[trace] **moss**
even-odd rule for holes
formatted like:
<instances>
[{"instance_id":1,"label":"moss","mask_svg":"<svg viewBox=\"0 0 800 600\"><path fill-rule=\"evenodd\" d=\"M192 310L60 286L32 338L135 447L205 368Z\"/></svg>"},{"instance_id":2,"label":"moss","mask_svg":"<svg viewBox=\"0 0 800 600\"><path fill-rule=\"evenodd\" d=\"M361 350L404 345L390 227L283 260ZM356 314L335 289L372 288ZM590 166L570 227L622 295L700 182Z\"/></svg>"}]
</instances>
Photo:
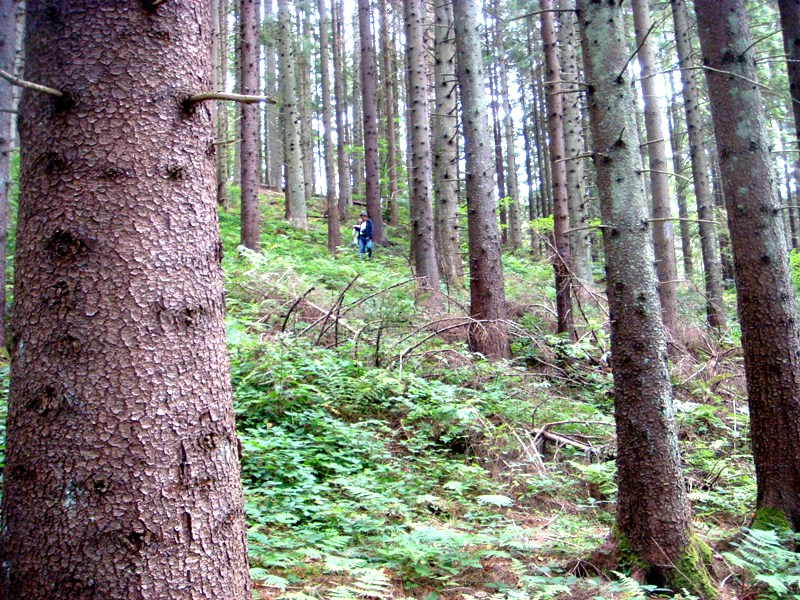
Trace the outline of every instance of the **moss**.
<instances>
[{"instance_id":1,"label":"moss","mask_svg":"<svg viewBox=\"0 0 800 600\"><path fill-rule=\"evenodd\" d=\"M675 573L672 579L672 587L679 591L685 589L691 593L698 594L706 600L711 600L717 598L717 591L710 576L709 571L713 564L712 551L706 543L696 537L694 533L690 533L689 542L682 552L677 561Z\"/></svg>"},{"instance_id":2,"label":"moss","mask_svg":"<svg viewBox=\"0 0 800 600\"><path fill-rule=\"evenodd\" d=\"M778 532L784 532L792 530L791 524L784 512L779 509L771 507L765 507L757 510L751 525L751 529L768 530L774 530Z\"/></svg>"}]
</instances>

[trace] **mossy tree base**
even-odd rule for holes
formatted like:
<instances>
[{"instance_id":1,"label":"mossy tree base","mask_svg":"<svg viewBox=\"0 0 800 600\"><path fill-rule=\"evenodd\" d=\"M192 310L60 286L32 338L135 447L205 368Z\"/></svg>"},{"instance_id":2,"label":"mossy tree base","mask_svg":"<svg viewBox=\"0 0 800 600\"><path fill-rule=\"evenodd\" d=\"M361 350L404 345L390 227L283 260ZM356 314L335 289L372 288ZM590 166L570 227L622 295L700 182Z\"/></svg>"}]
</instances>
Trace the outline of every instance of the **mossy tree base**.
<instances>
[{"instance_id":1,"label":"mossy tree base","mask_svg":"<svg viewBox=\"0 0 800 600\"><path fill-rule=\"evenodd\" d=\"M785 532L793 530L792 524L784 512L779 509L770 507L757 509L751 525L751 529L768 530L774 530L778 532Z\"/></svg>"}]
</instances>

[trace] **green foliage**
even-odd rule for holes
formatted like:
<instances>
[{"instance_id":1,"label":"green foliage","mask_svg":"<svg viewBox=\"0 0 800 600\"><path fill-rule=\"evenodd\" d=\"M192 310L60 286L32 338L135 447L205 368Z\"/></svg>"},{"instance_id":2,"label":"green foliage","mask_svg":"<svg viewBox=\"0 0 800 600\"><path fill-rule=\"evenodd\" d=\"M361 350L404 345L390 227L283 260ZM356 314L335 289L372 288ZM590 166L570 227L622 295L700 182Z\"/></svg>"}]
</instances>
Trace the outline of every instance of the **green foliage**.
<instances>
[{"instance_id":1,"label":"green foliage","mask_svg":"<svg viewBox=\"0 0 800 600\"><path fill-rule=\"evenodd\" d=\"M734 551L722 553L724 557L739 574L749 598L756 589L760 599L800 599L800 555L791 548L799 539L789 531L772 529L745 529L740 540L733 543Z\"/></svg>"}]
</instances>

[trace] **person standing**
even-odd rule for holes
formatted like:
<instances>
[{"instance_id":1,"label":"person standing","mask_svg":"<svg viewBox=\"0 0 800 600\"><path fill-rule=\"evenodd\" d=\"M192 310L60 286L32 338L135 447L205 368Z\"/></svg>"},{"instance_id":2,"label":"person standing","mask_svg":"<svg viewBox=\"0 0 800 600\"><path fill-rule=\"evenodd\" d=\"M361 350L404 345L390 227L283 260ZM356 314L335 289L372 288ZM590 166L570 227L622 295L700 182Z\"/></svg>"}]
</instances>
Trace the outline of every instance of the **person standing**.
<instances>
[{"instance_id":1,"label":"person standing","mask_svg":"<svg viewBox=\"0 0 800 600\"><path fill-rule=\"evenodd\" d=\"M374 231L373 222L369 217L367 212L360 212L361 222L359 237L359 253L362 257L366 254L370 260L372 257L373 237Z\"/></svg>"}]
</instances>

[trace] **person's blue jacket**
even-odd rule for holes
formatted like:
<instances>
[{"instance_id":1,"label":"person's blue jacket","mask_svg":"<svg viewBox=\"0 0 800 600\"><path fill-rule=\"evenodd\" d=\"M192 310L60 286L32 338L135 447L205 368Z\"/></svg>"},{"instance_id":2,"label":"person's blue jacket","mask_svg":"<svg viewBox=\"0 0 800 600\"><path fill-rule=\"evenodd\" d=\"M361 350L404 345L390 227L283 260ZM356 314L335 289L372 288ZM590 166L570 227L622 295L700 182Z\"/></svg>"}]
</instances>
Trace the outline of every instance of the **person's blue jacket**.
<instances>
[{"instance_id":1,"label":"person's blue jacket","mask_svg":"<svg viewBox=\"0 0 800 600\"><path fill-rule=\"evenodd\" d=\"M361 232L360 236L366 240L373 240L373 223L371 219L367 218L366 225Z\"/></svg>"}]
</instances>

